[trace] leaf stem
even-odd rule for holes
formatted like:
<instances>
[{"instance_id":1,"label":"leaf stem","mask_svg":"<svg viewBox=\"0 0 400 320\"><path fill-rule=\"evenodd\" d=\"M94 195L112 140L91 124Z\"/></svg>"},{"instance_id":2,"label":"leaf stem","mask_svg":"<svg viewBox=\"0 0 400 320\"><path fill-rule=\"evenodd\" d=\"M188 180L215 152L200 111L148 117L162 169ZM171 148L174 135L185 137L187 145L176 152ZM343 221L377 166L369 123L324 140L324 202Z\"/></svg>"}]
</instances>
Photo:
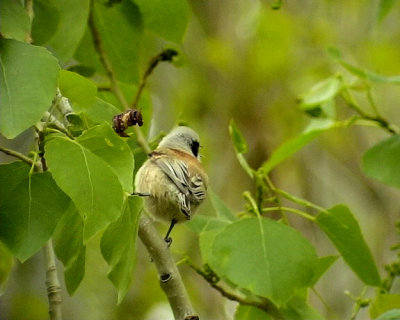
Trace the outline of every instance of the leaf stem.
<instances>
[{"instance_id":1,"label":"leaf stem","mask_svg":"<svg viewBox=\"0 0 400 320\"><path fill-rule=\"evenodd\" d=\"M275 192L285 198L293 202L303 206L306 207L316 209L316 210L326 212L326 209L315 204L307 200L302 199L288 193L287 192L280 189L274 187Z\"/></svg>"},{"instance_id":2,"label":"leaf stem","mask_svg":"<svg viewBox=\"0 0 400 320\"><path fill-rule=\"evenodd\" d=\"M12 156L21 160L31 166L35 166L36 168L40 168L40 164L35 162L35 161L28 157L16 151L0 146L0 151L10 156Z\"/></svg>"},{"instance_id":3,"label":"leaf stem","mask_svg":"<svg viewBox=\"0 0 400 320\"><path fill-rule=\"evenodd\" d=\"M315 221L315 217L305 212L294 208L286 207L270 207L266 208L263 208L262 211L265 212L269 212L280 211L282 210L288 212L294 213L303 217L311 221Z\"/></svg>"}]
</instances>

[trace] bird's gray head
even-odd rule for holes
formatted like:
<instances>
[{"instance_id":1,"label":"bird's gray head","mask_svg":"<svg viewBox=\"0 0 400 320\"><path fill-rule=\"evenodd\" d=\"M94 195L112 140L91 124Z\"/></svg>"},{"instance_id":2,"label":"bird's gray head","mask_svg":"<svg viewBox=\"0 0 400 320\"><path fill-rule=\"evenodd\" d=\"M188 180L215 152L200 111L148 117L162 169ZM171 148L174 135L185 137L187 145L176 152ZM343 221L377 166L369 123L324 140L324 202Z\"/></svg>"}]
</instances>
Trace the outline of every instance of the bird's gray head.
<instances>
[{"instance_id":1,"label":"bird's gray head","mask_svg":"<svg viewBox=\"0 0 400 320\"><path fill-rule=\"evenodd\" d=\"M188 127L180 126L175 128L167 135L163 138L159 144L158 148L171 148L180 150L189 153L193 155L197 158L199 158L199 146L200 148L199 137L195 131Z\"/></svg>"}]
</instances>

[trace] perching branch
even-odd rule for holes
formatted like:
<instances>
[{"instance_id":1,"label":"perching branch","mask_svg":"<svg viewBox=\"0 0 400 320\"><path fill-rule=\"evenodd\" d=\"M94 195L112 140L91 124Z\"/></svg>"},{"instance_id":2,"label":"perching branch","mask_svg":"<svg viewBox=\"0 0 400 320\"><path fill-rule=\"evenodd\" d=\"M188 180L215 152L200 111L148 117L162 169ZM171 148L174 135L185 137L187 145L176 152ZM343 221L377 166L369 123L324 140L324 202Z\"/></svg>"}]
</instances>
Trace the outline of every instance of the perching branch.
<instances>
[{"instance_id":1,"label":"perching branch","mask_svg":"<svg viewBox=\"0 0 400 320\"><path fill-rule=\"evenodd\" d=\"M159 275L160 285L167 297L171 306L175 319L180 320L195 320L199 318L194 311L183 283L179 272L167 246L165 242L158 233L151 220L143 213L142 213L139 224L139 229L138 233L141 240L146 247L157 269Z\"/></svg>"}]
</instances>

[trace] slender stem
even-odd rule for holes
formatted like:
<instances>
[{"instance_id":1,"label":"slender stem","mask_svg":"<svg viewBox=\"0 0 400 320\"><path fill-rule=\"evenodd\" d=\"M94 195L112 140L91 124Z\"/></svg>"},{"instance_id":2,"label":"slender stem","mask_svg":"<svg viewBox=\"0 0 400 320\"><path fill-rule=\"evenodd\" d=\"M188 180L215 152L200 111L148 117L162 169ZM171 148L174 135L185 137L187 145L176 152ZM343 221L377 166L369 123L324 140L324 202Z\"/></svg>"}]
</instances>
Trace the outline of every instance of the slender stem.
<instances>
[{"instance_id":1,"label":"slender stem","mask_svg":"<svg viewBox=\"0 0 400 320\"><path fill-rule=\"evenodd\" d=\"M280 211L282 210L287 212L291 212L301 216L311 221L315 221L315 217L305 212L294 208L286 207L271 207L267 208L263 208L262 211L265 212L269 212Z\"/></svg>"},{"instance_id":2,"label":"slender stem","mask_svg":"<svg viewBox=\"0 0 400 320\"><path fill-rule=\"evenodd\" d=\"M125 110L129 109L128 103L123 93L118 84L116 76L111 63L104 49L100 34L95 24L94 17L94 5L92 0L91 2L91 6L90 10L88 24L89 22L89 28L93 37L93 41L95 48L99 55L101 63L105 69L108 76L111 82L111 90L115 95L118 99Z\"/></svg>"},{"instance_id":3,"label":"slender stem","mask_svg":"<svg viewBox=\"0 0 400 320\"><path fill-rule=\"evenodd\" d=\"M194 311L176 265L164 240L160 237L151 220L142 212L139 223L139 229L138 233L141 240L146 247L155 265L159 275L160 285L169 300L174 316L176 320L184 320L186 319L195 320L199 318Z\"/></svg>"},{"instance_id":4,"label":"slender stem","mask_svg":"<svg viewBox=\"0 0 400 320\"><path fill-rule=\"evenodd\" d=\"M60 282L58 278L56 265L55 262L55 256L51 238L44 247L45 260L47 269L46 272L46 283L49 305L49 314L51 320L62 320L61 302L62 304L61 293L61 289Z\"/></svg>"},{"instance_id":5,"label":"slender stem","mask_svg":"<svg viewBox=\"0 0 400 320\"><path fill-rule=\"evenodd\" d=\"M31 33L32 23L34 16L33 4L33 0L26 0L25 3L25 8L27 12L30 21L31 27L30 25L30 29L28 33L25 37L25 42L30 43L32 42L32 38Z\"/></svg>"},{"instance_id":6,"label":"slender stem","mask_svg":"<svg viewBox=\"0 0 400 320\"><path fill-rule=\"evenodd\" d=\"M177 55L178 54L175 50L169 49L167 49L162 51L162 52L151 58L148 66L146 70L142 76L133 102L131 105L131 109L136 108L143 90L146 84L147 79L149 76L153 71L160 61L172 61L173 57Z\"/></svg>"},{"instance_id":7,"label":"slender stem","mask_svg":"<svg viewBox=\"0 0 400 320\"><path fill-rule=\"evenodd\" d=\"M316 210L325 212L327 210L326 209L310 202L306 200L299 198L284 191L280 189L276 188L274 188L275 192L285 198L293 202L306 207L316 209Z\"/></svg>"},{"instance_id":8,"label":"slender stem","mask_svg":"<svg viewBox=\"0 0 400 320\"><path fill-rule=\"evenodd\" d=\"M39 164L34 162L35 161L18 152L11 149L10 149L0 146L0 151L10 156L12 156L21 160L31 166L33 165L38 168L40 168L40 166Z\"/></svg>"},{"instance_id":9,"label":"slender stem","mask_svg":"<svg viewBox=\"0 0 400 320\"><path fill-rule=\"evenodd\" d=\"M218 284L219 278L216 282L213 277L211 277L204 271L198 267L188 258L183 261L205 280L209 283L211 287L218 291L221 295L230 300L235 301L243 305L247 305L255 307L264 311L273 316L274 316L274 319L283 319L279 311L274 304L270 301L266 299L260 299L260 301L252 300L247 299L243 297L228 291Z\"/></svg>"}]
</instances>

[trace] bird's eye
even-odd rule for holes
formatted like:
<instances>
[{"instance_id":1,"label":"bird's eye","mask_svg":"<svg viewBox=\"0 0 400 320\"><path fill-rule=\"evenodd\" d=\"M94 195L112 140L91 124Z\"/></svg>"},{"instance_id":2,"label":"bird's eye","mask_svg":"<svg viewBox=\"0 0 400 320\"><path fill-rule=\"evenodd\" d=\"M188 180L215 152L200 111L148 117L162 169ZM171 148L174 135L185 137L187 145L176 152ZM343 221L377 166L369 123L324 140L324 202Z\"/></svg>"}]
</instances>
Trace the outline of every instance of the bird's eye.
<instances>
[{"instance_id":1,"label":"bird's eye","mask_svg":"<svg viewBox=\"0 0 400 320\"><path fill-rule=\"evenodd\" d=\"M200 146L198 141L192 141L190 145L193 155L196 157L198 156L199 146Z\"/></svg>"}]
</instances>

